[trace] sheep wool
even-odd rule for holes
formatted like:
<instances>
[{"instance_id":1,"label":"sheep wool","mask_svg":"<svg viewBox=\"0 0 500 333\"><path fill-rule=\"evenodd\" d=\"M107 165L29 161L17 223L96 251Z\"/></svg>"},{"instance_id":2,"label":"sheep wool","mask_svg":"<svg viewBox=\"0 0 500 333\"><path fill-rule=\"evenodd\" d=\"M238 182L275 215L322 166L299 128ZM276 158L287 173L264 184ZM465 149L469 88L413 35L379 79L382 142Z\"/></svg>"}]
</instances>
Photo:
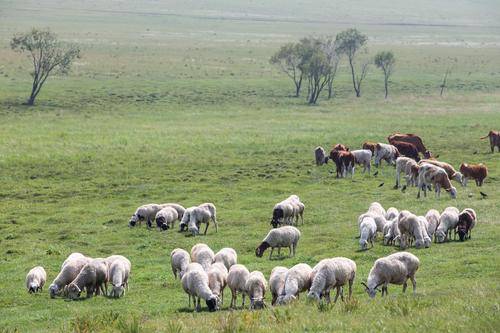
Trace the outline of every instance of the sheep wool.
<instances>
[{"instance_id":1,"label":"sheep wool","mask_svg":"<svg viewBox=\"0 0 500 333\"><path fill-rule=\"evenodd\" d=\"M174 278L177 279L177 274L179 274L179 278L183 278L182 277L191 261L191 260L190 256L188 252L182 249L179 248L175 248L171 253L171 265L172 271L174 275Z\"/></svg>"},{"instance_id":2,"label":"sheep wool","mask_svg":"<svg viewBox=\"0 0 500 333\"><path fill-rule=\"evenodd\" d=\"M36 266L29 271L26 277L26 289L27 287L29 293L35 293L39 291L42 291L47 277L46 272L43 267L39 266Z\"/></svg>"},{"instance_id":3,"label":"sheep wool","mask_svg":"<svg viewBox=\"0 0 500 333\"><path fill-rule=\"evenodd\" d=\"M336 295L334 299L335 303L340 295L343 301L343 294L342 287L347 283L349 287L349 299L352 295L352 287L356 274L356 270L357 268L355 262L347 258L341 257L337 257L335 258L321 260L313 269L311 275L311 286L307 297L314 299L319 300L321 296L325 297L327 302L330 303L330 290L336 287Z\"/></svg>"},{"instance_id":4,"label":"sheep wool","mask_svg":"<svg viewBox=\"0 0 500 333\"><path fill-rule=\"evenodd\" d=\"M296 299L299 295L299 293L308 290L311 284L311 277L312 269L309 265L304 263L300 263L290 268L286 275L285 280L285 284L283 290L281 294L277 300L277 304L281 305L286 304Z\"/></svg>"},{"instance_id":5,"label":"sheep wool","mask_svg":"<svg viewBox=\"0 0 500 333\"><path fill-rule=\"evenodd\" d=\"M216 253L214 258L214 262L218 262L223 263L227 270L229 270L231 266L237 264L237 254L235 250L231 248L223 248Z\"/></svg>"},{"instance_id":6,"label":"sheep wool","mask_svg":"<svg viewBox=\"0 0 500 333\"><path fill-rule=\"evenodd\" d=\"M275 305L277 300L278 296L282 294L285 282L285 278L288 271L288 268L280 266L275 266L271 272L271 274L269 280L269 288L272 295L272 305Z\"/></svg>"},{"instance_id":7,"label":"sheep wool","mask_svg":"<svg viewBox=\"0 0 500 333\"><path fill-rule=\"evenodd\" d=\"M295 256L296 252L296 248L301 235L300 231L296 228L292 226L283 226L283 227L272 229L263 240L256 250L256 256L261 257L267 248L271 247L271 250L269 258L271 259L274 248L278 248L278 254L280 254L281 247L288 247L290 252L289 252L291 257Z\"/></svg>"},{"instance_id":8,"label":"sheep wool","mask_svg":"<svg viewBox=\"0 0 500 333\"><path fill-rule=\"evenodd\" d=\"M265 306L264 301L265 294L267 287L267 282L262 272L258 271L252 271L248 277L245 286L246 291L250 299L250 309L261 309Z\"/></svg>"},{"instance_id":9,"label":"sheep wool","mask_svg":"<svg viewBox=\"0 0 500 333\"><path fill-rule=\"evenodd\" d=\"M203 268L203 269L207 270L211 266L214 261L214 257L215 257L214 253L207 244L201 243L197 243L199 244L194 245L192 249L191 250L191 261L199 263Z\"/></svg>"},{"instance_id":10,"label":"sheep wool","mask_svg":"<svg viewBox=\"0 0 500 333\"><path fill-rule=\"evenodd\" d=\"M230 307L233 308L236 306L237 294L240 293L242 294L242 307L244 307L245 301L245 296L247 292L246 289L246 282L250 273L245 266L240 264L232 265L228 272L227 283L228 287L231 289L232 295L231 303Z\"/></svg>"},{"instance_id":11,"label":"sheep wool","mask_svg":"<svg viewBox=\"0 0 500 333\"><path fill-rule=\"evenodd\" d=\"M189 305L190 306L191 297L193 297L195 304L195 311L201 311L200 299L204 299L210 312L218 310L218 300L217 296L213 294L209 287L209 281L208 276L206 272L200 264L196 263L190 263L186 271L181 280L182 285L184 290L188 295Z\"/></svg>"}]
</instances>

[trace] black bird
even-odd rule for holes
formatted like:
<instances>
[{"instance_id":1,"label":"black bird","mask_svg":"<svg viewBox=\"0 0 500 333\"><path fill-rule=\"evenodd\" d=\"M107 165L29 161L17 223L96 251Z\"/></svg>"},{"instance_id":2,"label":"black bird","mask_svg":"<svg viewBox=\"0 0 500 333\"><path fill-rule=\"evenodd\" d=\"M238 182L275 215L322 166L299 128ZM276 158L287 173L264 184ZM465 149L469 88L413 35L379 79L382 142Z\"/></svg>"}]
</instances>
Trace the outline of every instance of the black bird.
<instances>
[{"instance_id":1,"label":"black bird","mask_svg":"<svg viewBox=\"0 0 500 333\"><path fill-rule=\"evenodd\" d=\"M439 158L440 155L439 154L435 156L436 159Z\"/></svg>"},{"instance_id":2,"label":"black bird","mask_svg":"<svg viewBox=\"0 0 500 333\"><path fill-rule=\"evenodd\" d=\"M408 186L404 185L401 190L403 193L406 191L407 187Z\"/></svg>"},{"instance_id":3,"label":"black bird","mask_svg":"<svg viewBox=\"0 0 500 333\"><path fill-rule=\"evenodd\" d=\"M382 182L382 183L378 185L378 187L382 187L384 184L384 182Z\"/></svg>"},{"instance_id":4,"label":"black bird","mask_svg":"<svg viewBox=\"0 0 500 333\"><path fill-rule=\"evenodd\" d=\"M482 197L482 198L486 198L488 195L485 193L481 191L480 192L480 193Z\"/></svg>"},{"instance_id":5,"label":"black bird","mask_svg":"<svg viewBox=\"0 0 500 333\"><path fill-rule=\"evenodd\" d=\"M478 153L477 149L476 151L473 152L474 155Z\"/></svg>"},{"instance_id":6,"label":"black bird","mask_svg":"<svg viewBox=\"0 0 500 333\"><path fill-rule=\"evenodd\" d=\"M378 175L378 171L376 171L373 175L373 176L377 176Z\"/></svg>"}]
</instances>

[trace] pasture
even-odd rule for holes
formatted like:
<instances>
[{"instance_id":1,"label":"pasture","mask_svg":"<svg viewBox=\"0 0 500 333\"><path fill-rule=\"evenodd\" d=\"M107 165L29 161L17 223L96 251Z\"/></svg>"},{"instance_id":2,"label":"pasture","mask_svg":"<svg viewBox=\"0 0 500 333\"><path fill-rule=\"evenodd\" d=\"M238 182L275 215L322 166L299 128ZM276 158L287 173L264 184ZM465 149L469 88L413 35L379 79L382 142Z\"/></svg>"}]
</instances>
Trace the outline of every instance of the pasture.
<instances>
[{"instance_id":1,"label":"pasture","mask_svg":"<svg viewBox=\"0 0 500 333\"><path fill-rule=\"evenodd\" d=\"M139 8L130 1L105 4L91 3L46 1L43 8L35 1L0 2L0 306L0 332L42 332L103 332L312 331L473 331L494 332L500 329L500 274L499 240L500 153L491 154L487 141L478 139L500 126L500 44L496 1L487 1L475 11L484 18L479 25L465 4L453 6L454 18L442 26L438 9L427 16L429 3L392 17L382 10L395 4L388 0L376 11L363 10L350 18L348 4L341 4L338 11L322 1L314 1L326 10L260 2L249 8L232 1L217 1L211 9L177 3L159 9L150 1ZM293 305L256 311L229 310L230 292L227 288L222 311L194 313L187 306L187 296L170 270L169 252L177 246L188 250L198 242L207 243L214 251L231 246L238 252L238 261L252 270L261 270L267 278L275 265L290 267L302 261L313 266L324 257L345 256L357 262L358 270L352 301L324 307L307 301L304 295ZM389 297L370 300L360 285L376 259L399 250L378 240L373 249L359 253L357 218L374 201L423 215L429 208L472 207L479 217L470 241L433 244L427 249L408 249L420 258L421 267L417 273L417 295L401 294L401 286L389 286ZM365 140L385 142L387 136L396 131L418 133L430 150L457 168L461 162L486 163L490 173L481 190L471 183L465 189L457 185L458 195L456 201L444 193L437 200L433 193L417 201L415 188L394 191L394 168L383 164L376 177L361 174L358 167L353 179L334 179L334 165L314 166L313 149L318 145L328 148L340 142L357 149ZM354 25L370 37L368 57L380 50L394 50L397 62L388 101L383 100L383 76L373 65L366 79L362 98L355 98L344 58L335 84L336 96L331 100L320 98L318 106L307 106L303 98L292 98L292 83L268 63L269 56L282 44L310 34L331 35ZM96 258L120 253L132 260L130 291L119 301L102 297L70 302L61 298L49 299L47 289L65 257L75 250ZM76 62L70 76L50 78L33 108L21 105L30 91L29 61L8 49L12 33L25 31L32 26L48 26L63 39L81 44L83 57ZM141 226L131 229L126 225L137 206L146 203L178 202L187 207L208 201L217 204L219 232L210 227L206 236L188 237L176 231L157 232ZM307 205L296 257L279 260L255 257L254 250L267 233L273 205L294 192ZM43 294L29 295L23 285L27 271L38 264L44 266L49 276ZM440 98L439 85L447 66L453 67L448 90ZM360 6L375 6L369 1L361 1ZM482 200L480 190L489 195Z\"/></svg>"}]
</instances>

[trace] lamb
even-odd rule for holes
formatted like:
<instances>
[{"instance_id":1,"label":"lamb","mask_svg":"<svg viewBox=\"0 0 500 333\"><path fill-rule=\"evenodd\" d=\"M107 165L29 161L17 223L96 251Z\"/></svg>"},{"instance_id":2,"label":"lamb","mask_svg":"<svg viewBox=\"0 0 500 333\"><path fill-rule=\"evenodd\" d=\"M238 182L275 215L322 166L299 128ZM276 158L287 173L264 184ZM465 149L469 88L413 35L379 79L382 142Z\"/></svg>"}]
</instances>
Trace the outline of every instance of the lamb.
<instances>
[{"instance_id":1,"label":"lamb","mask_svg":"<svg viewBox=\"0 0 500 333\"><path fill-rule=\"evenodd\" d=\"M92 260L84 266L76 278L68 285L68 297L71 299L75 299L79 298L84 288L86 291L86 297L89 298L94 294L99 295L101 290L105 294L107 294L107 282L109 277L108 272L108 268L105 260L101 258L92 259Z\"/></svg>"},{"instance_id":2,"label":"lamb","mask_svg":"<svg viewBox=\"0 0 500 333\"><path fill-rule=\"evenodd\" d=\"M328 162L328 158L324 149L320 146L319 146L314 149L315 156L315 161L317 166L320 166L327 163Z\"/></svg>"},{"instance_id":3,"label":"lamb","mask_svg":"<svg viewBox=\"0 0 500 333\"><path fill-rule=\"evenodd\" d=\"M298 298L300 292L306 291L310 288L311 284L311 277L312 269L309 265L304 263L301 263L296 265L289 269L285 277L285 283L281 295L277 299L276 303L279 305L283 305L288 303Z\"/></svg>"},{"instance_id":4,"label":"lamb","mask_svg":"<svg viewBox=\"0 0 500 333\"><path fill-rule=\"evenodd\" d=\"M109 268L109 280L112 284L112 288L110 296L115 298L119 298L123 296L125 292L125 287L128 291L128 280L130 273L131 267L131 263L126 257L114 259Z\"/></svg>"},{"instance_id":5,"label":"lamb","mask_svg":"<svg viewBox=\"0 0 500 333\"><path fill-rule=\"evenodd\" d=\"M267 287L267 282L262 272L258 271L252 271L249 275L246 282L245 287L247 293L250 299L250 310L257 309L261 309L265 307L264 298L265 298L265 294Z\"/></svg>"},{"instance_id":6,"label":"lamb","mask_svg":"<svg viewBox=\"0 0 500 333\"><path fill-rule=\"evenodd\" d=\"M399 210L394 207L390 207L386 212L385 217L387 221L395 219L399 214Z\"/></svg>"},{"instance_id":7,"label":"lamb","mask_svg":"<svg viewBox=\"0 0 500 333\"><path fill-rule=\"evenodd\" d=\"M435 233L435 238L438 243L443 243L448 238L448 234L452 232L451 231L455 229L459 221L459 210L455 207L447 207L443 212L440 217L438 226Z\"/></svg>"},{"instance_id":8,"label":"lamb","mask_svg":"<svg viewBox=\"0 0 500 333\"><path fill-rule=\"evenodd\" d=\"M182 249L178 248L177 248L172 251L170 255L171 257L171 266L173 274L175 279L177 279L177 274L179 274L179 278L181 279L185 272L188 266L191 262L191 260L190 256L188 252Z\"/></svg>"},{"instance_id":9,"label":"lamb","mask_svg":"<svg viewBox=\"0 0 500 333\"><path fill-rule=\"evenodd\" d=\"M420 263L419 259L414 255L408 252L398 252L376 260L368 275L367 283L362 282L369 297L374 298L379 286L382 286L382 296L389 294L387 288L389 283L399 285L403 284L403 294L406 290L407 286L407 280L411 279L414 295L416 292L416 283L415 274L419 267Z\"/></svg>"},{"instance_id":10,"label":"lamb","mask_svg":"<svg viewBox=\"0 0 500 333\"><path fill-rule=\"evenodd\" d=\"M174 223L178 218L178 214L177 210L171 207L167 206L158 211L156 215L155 214L155 219L157 227L161 230L167 230L174 227Z\"/></svg>"},{"instance_id":11,"label":"lamb","mask_svg":"<svg viewBox=\"0 0 500 333\"><path fill-rule=\"evenodd\" d=\"M420 165L426 163L434 165L443 168L446 172L450 180L454 180L460 183L461 184L463 184L463 177L462 173L455 170L453 166L448 163L443 162L433 159L424 159L420 161L419 162Z\"/></svg>"},{"instance_id":12,"label":"lamb","mask_svg":"<svg viewBox=\"0 0 500 333\"><path fill-rule=\"evenodd\" d=\"M43 287L46 281L47 276L45 271L43 267L41 266L36 266L29 271L26 277L26 289L27 287L29 293L36 293L39 291L43 291Z\"/></svg>"},{"instance_id":13,"label":"lamb","mask_svg":"<svg viewBox=\"0 0 500 333\"><path fill-rule=\"evenodd\" d=\"M434 209L431 209L426 213L425 218L427 222L427 233L431 239L435 233L437 228L439 224L440 216L441 215L438 211Z\"/></svg>"},{"instance_id":14,"label":"lamb","mask_svg":"<svg viewBox=\"0 0 500 333\"><path fill-rule=\"evenodd\" d=\"M490 142L491 153L494 153L494 148L497 147L499 152L500 152L500 131L496 131L490 130L488 134L488 135L485 136L480 138L480 139L484 139L489 138Z\"/></svg>"},{"instance_id":15,"label":"lamb","mask_svg":"<svg viewBox=\"0 0 500 333\"><path fill-rule=\"evenodd\" d=\"M271 273L269 281L269 286L272 296L272 300L271 304L274 306L278 297L278 296L282 294L285 283L285 278L288 271L288 268L280 266L275 266L271 272Z\"/></svg>"},{"instance_id":16,"label":"lamb","mask_svg":"<svg viewBox=\"0 0 500 333\"><path fill-rule=\"evenodd\" d=\"M181 280L184 291L188 294L188 305L190 306L191 297L193 297L196 312L201 310L200 299L204 299L210 312L218 310L219 306L219 300L217 296L213 294L209 287L209 280L208 275L204 269L200 264L194 262L189 264L187 269Z\"/></svg>"},{"instance_id":17,"label":"lamb","mask_svg":"<svg viewBox=\"0 0 500 333\"><path fill-rule=\"evenodd\" d=\"M224 294L224 290L227 284L228 271L225 265L219 262L214 262L207 271L209 284L209 287L213 294L217 296L221 300L221 304L223 304Z\"/></svg>"},{"instance_id":18,"label":"lamb","mask_svg":"<svg viewBox=\"0 0 500 333\"><path fill-rule=\"evenodd\" d=\"M295 256L296 252L296 248L301 235L300 231L296 228L292 226L284 226L274 229L270 230L266 237L263 240L260 245L256 248L255 253L257 257L262 257L264 252L267 248L271 247L271 251L269 257L271 260L274 248L278 248L278 256L280 256L281 247L288 247L290 252L289 253L290 257Z\"/></svg>"},{"instance_id":19,"label":"lamb","mask_svg":"<svg viewBox=\"0 0 500 333\"><path fill-rule=\"evenodd\" d=\"M363 143L362 148L363 149L372 151L371 152L373 157L377 143L375 142L373 142L367 141Z\"/></svg>"},{"instance_id":20,"label":"lamb","mask_svg":"<svg viewBox=\"0 0 500 333\"><path fill-rule=\"evenodd\" d=\"M463 241L471 238L471 230L475 227L476 221L476 214L474 210L470 208L465 208L459 215L459 221L457 224L458 233L460 241Z\"/></svg>"},{"instance_id":21,"label":"lamb","mask_svg":"<svg viewBox=\"0 0 500 333\"><path fill-rule=\"evenodd\" d=\"M152 228L152 221L154 220L157 213L159 211L162 209L161 205L155 204L147 204L141 206L137 208L135 212L132 216L129 222L129 227L134 227L137 223L137 222L141 223L144 220L146 220L148 228Z\"/></svg>"},{"instance_id":22,"label":"lamb","mask_svg":"<svg viewBox=\"0 0 500 333\"><path fill-rule=\"evenodd\" d=\"M360 238L359 243L362 250L366 250L368 247L368 242L371 242L370 243L373 248L373 242L376 236L377 228L377 226L373 217L369 216L365 216L362 220L359 226L360 228Z\"/></svg>"},{"instance_id":23,"label":"lamb","mask_svg":"<svg viewBox=\"0 0 500 333\"><path fill-rule=\"evenodd\" d=\"M78 275L84 266L93 259L86 257L79 253L74 253L69 256L63 263L61 270L52 283L49 287L49 293L51 298L55 298L55 296L60 294L63 289L75 279Z\"/></svg>"},{"instance_id":24,"label":"lamb","mask_svg":"<svg viewBox=\"0 0 500 333\"><path fill-rule=\"evenodd\" d=\"M219 262L223 264L226 268L228 271L232 265L238 264L237 263L237 254L235 250L231 248L223 248L216 253L214 258L214 262Z\"/></svg>"},{"instance_id":25,"label":"lamb","mask_svg":"<svg viewBox=\"0 0 500 333\"><path fill-rule=\"evenodd\" d=\"M178 218L176 218L180 221L181 221L185 211L185 209L182 205L175 203L166 203L160 205L162 209L168 207L170 207L176 210Z\"/></svg>"},{"instance_id":26,"label":"lamb","mask_svg":"<svg viewBox=\"0 0 500 333\"><path fill-rule=\"evenodd\" d=\"M318 300L323 296L329 304L330 302L330 291L332 288L336 288L336 295L334 299L334 304L337 300L340 293L342 301L344 300L342 288L347 283L349 287L349 299L352 295L352 287L356 274L356 263L348 258L340 257L321 260L313 269L311 275L311 285L308 297Z\"/></svg>"},{"instance_id":27,"label":"lamb","mask_svg":"<svg viewBox=\"0 0 500 333\"><path fill-rule=\"evenodd\" d=\"M385 160L388 164L394 164L396 160L400 155L400 154L396 147L392 145L388 144L378 143L376 144L374 158L375 156L375 164L378 168L379 167L381 160Z\"/></svg>"},{"instance_id":28,"label":"lamb","mask_svg":"<svg viewBox=\"0 0 500 333\"><path fill-rule=\"evenodd\" d=\"M420 198L420 191L423 190L424 192L424 196L426 196L426 191L428 186L434 185L437 197L440 197L440 189L443 188L448 192L452 198L456 198L456 188L451 185L450 181L446 172L443 168L431 164L425 163L419 167L418 185L419 189L418 191L417 198Z\"/></svg>"},{"instance_id":29,"label":"lamb","mask_svg":"<svg viewBox=\"0 0 500 333\"><path fill-rule=\"evenodd\" d=\"M194 262L199 263L206 271L211 266L214 261L214 257L215 257L214 253L207 244L201 243L197 243L199 244L194 245L191 250L191 258L192 262Z\"/></svg>"},{"instance_id":30,"label":"lamb","mask_svg":"<svg viewBox=\"0 0 500 333\"><path fill-rule=\"evenodd\" d=\"M369 174L370 174L372 153L370 150L366 149L361 149L363 150L355 150L351 152L354 156L355 163L361 165L363 165L363 174L367 169Z\"/></svg>"},{"instance_id":31,"label":"lamb","mask_svg":"<svg viewBox=\"0 0 500 333\"><path fill-rule=\"evenodd\" d=\"M405 175L407 187L411 184L413 179L412 179L410 171L411 170L411 166L415 165L416 167L417 163L412 158L401 156L396 159L396 183L394 187L394 188L398 188L400 185L400 175L402 171Z\"/></svg>"},{"instance_id":32,"label":"lamb","mask_svg":"<svg viewBox=\"0 0 500 333\"><path fill-rule=\"evenodd\" d=\"M230 307L233 308L236 306L237 294L240 293L242 294L242 307L244 307L245 301L245 296L247 292L246 289L246 282L250 274L248 270L245 266L240 264L232 265L228 272L227 283L228 287L231 289L232 295Z\"/></svg>"},{"instance_id":33,"label":"lamb","mask_svg":"<svg viewBox=\"0 0 500 333\"><path fill-rule=\"evenodd\" d=\"M484 181L488 174L488 170L486 166L482 163L478 164L472 164L462 163L460 166L460 171L463 175L463 186L467 186L467 179L474 179L477 187L481 187Z\"/></svg>"}]
</instances>

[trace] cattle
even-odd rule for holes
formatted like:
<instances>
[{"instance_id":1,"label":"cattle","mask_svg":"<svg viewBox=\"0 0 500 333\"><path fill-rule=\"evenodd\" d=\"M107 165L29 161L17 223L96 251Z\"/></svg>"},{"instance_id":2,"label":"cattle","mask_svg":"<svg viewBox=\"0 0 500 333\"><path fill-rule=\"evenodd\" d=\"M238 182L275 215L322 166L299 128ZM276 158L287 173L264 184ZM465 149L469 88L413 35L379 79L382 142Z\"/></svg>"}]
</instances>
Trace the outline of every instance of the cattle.
<instances>
[{"instance_id":1,"label":"cattle","mask_svg":"<svg viewBox=\"0 0 500 333\"><path fill-rule=\"evenodd\" d=\"M422 139L418 136L414 134L407 134L395 133L387 137L389 143L392 144L392 141L398 141L410 143L414 145L417 148L418 152L422 153L425 158L429 158L431 157L431 153L427 150L423 143Z\"/></svg>"},{"instance_id":2,"label":"cattle","mask_svg":"<svg viewBox=\"0 0 500 333\"><path fill-rule=\"evenodd\" d=\"M491 153L494 153L494 148L497 147L499 152L500 152L500 131L496 131L490 130L490 132L486 136L479 138L481 139L485 139L488 137L489 137L490 143Z\"/></svg>"},{"instance_id":3,"label":"cattle","mask_svg":"<svg viewBox=\"0 0 500 333\"><path fill-rule=\"evenodd\" d=\"M354 156L351 152L347 151L338 150L332 149L329 156L331 160L333 160L336 165L336 177L339 178L346 176L347 173L351 173L351 178L354 173L354 168L355 160Z\"/></svg>"},{"instance_id":4,"label":"cattle","mask_svg":"<svg viewBox=\"0 0 500 333\"><path fill-rule=\"evenodd\" d=\"M369 150L372 152L372 156L373 156L375 152L375 148L377 144L378 143L367 141L363 143L362 148L362 149Z\"/></svg>"},{"instance_id":5,"label":"cattle","mask_svg":"<svg viewBox=\"0 0 500 333\"><path fill-rule=\"evenodd\" d=\"M354 154L355 162L356 164L363 165L363 172L364 174L367 169L369 174L370 173L371 167L371 162L372 152L369 150L361 149L363 150L356 150L352 151L353 156Z\"/></svg>"},{"instance_id":6,"label":"cattle","mask_svg":"<svg viewBox=\"0 0 500 333\"><path fill-rule=\"evenodd\" d=\"M411 143L401 141L397 141L393 140L391 144L396 147L401 155L404 156L414 159L416 162L420 161L419 153L416 147Z\"/></svg>"},{"instance_id":7,"label":"cattle","mask_svg":"<svg viewBox=\"0 0 500 333\"><path fill-rule=\"evenodd\" d=\"M349 151L349 148L346 146L342 144L336 144L333 148L332 150L339 151Z\"/></svg>"},{"instance_id":8,"label":"cattle","mask_svg":"<svg viewBox=\"0 0 500 333\"><path fill-rule=\"evenodd\" d=\"M460 172L462 173L463 177L463 186L467 186L467 180L470 179L474 179L477 186L482 186L484 180L487 176L488 175L488 171L487 167L483 164L482 163L478 164L472 164L462 163L460 166Z\"/></svg>"}]
</instances>

